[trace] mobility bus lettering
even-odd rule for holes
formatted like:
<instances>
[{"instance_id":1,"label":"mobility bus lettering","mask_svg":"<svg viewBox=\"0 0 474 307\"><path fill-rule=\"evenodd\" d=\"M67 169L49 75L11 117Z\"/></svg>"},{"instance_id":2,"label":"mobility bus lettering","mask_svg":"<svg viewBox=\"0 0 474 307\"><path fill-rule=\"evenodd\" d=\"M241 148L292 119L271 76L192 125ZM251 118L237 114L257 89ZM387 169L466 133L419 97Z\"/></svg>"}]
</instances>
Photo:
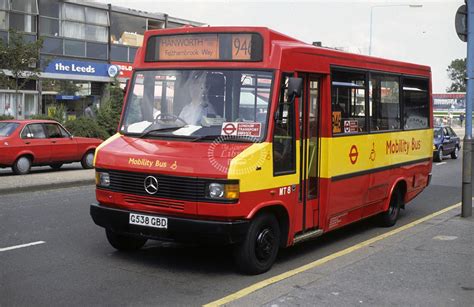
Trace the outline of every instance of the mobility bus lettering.
<instances>
[{"instance_id":1,"label":"mobility bus lettering","mask_svg":"<svg viewBox=\"0 0 474 307\"><path fill-rule=\"evenodd\" d=\"M139 166L152 167L154 164L154 162L150 160L144 158L138 159L133 158L129 158L128 163L130 165Z\"/></svg>"},{"instance_id":2,"label":"mobility bus lettering","mask_svg":"<svg viewBox=\"0 0 474 307\"><path fill-rule=\"evenodd\" d=\"M417 151L421 149L421 140L413 138L412 138L411 142L407 141L403 139L395 140L388 140L386 143L386 154L399 154L403 153L408 155L410 151Z\"/></svg>"},{"instance_id":3,"label":"mobility bus lettering","mask_svg":"<svg viewBox=\"0 0 474 307\"><path fill-rule=\"evenodd\" d=\"M172 162L174 163L169 163L165 161L159 160L152 161L145 158L135 159L137 158L132 158L130 157L128 161L129 166L130 165L137 166L142 166L150 168L154 167L157 168L165 168L169 167L170 169L175 170L177 169L178 165L177 161Z\"/></svg>"},{"instance_id":4,"label":"mobility bus lettering","mask_svg":"<svg viewBox=\"0 0 474 307\"><path fill-rule=\"evenodd\" d=\"M403 139L398 139L400 140L390 140L386 142L386 154L398 154L403 153L407 154L409 153L410 143Z\"/></svg>"}]
</instances>

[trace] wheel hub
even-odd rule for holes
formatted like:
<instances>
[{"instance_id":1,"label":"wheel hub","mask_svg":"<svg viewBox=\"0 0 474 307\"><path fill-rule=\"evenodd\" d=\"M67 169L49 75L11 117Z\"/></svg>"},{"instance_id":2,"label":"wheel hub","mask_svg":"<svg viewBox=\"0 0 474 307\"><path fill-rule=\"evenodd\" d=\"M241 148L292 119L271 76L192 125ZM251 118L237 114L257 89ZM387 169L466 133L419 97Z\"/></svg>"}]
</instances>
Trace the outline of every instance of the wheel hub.
<instances>
[{"instance_id":1,"label":"wheel hub","mask_svg":"<svg viewBox=\"0 0 474 307\"><path fill-rule=\"evenodd\" d=\"M271 255L274 247L275 241L275 237L273 233L270 228L265 228L258 234L256 242L256 255L259 260L267 260Z\"/></svg>"}]
</instances>

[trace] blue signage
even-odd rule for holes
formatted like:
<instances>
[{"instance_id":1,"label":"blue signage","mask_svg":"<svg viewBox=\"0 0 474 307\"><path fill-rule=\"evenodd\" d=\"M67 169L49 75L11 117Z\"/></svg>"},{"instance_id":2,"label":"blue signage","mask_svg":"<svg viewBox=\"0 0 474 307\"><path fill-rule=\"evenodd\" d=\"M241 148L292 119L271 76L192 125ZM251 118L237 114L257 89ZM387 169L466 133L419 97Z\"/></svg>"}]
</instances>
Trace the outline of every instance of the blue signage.
<instances>
[{"instance_id":1,"label":"blue signage","mask_svg":"<svg viewBox=\"0 0 474 307\"><path fill-rule=\"evenodd\" d=\"M118 72L114 71L118 68L116 66L104 63L87 62L66 60L56 59L57 60L52 60L44 70L44 72L49 73L67 74L74 75L84 75L93 76L110 77L114 77Z\"/></svg>"},{"instance_id":2,"label":"blue signage","mask_svg":"<svg viewBox=\"0 0 474 307\"><path fill-rule=\"evenodd\" d=\"M56 100L78 100L82 97L81 96L69 95L56 95Z\"/></svg>"}]
</instances>

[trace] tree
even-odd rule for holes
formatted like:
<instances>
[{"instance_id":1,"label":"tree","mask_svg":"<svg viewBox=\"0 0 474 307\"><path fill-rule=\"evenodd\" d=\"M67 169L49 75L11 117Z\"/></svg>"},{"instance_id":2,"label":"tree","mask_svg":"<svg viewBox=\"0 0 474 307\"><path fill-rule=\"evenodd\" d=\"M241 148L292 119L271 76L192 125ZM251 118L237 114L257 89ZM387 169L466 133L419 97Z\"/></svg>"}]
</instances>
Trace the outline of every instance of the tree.
<instances>
[{"instance_id":1,"label":"tree","mask_svg":"<svg viewBox=\"0 0 474 307\"><path fill-rule=\"evenodd\" d=\"M18 108L18 94L20 90L22 90L29 81L38 79L41 72L39 65L40 57L40 50L43 44L43 40L39 39L33 42L27 42L22 34L18 33L13 29L9 29L9 42L3 42L0 38L0 86L12 89L14 89L16 94L15 97L17 106ZM7 75L7 69L9 72Z\"/></svg>"},{"instance_id":2,"label":"tree","mask_svg":"<svg viewBox=\"0 0 474 307\"><path fill-rule=\"evenodd\" d=\"M123 104L124 95L123 91L120 87L119 81L115 79L112 83L108 85L108 89L109 97L101 105L99 109L96 113L97 115L96 119L99 125L105 128L106 131L111 135L115 134L119 123Z\"/></svg>"},{"instance_id":3,"label":"tree","mask_svg":"<svg viewBox=\"0 0 474 307\"><path fill-rule=\"evenodd\" d=\"M466 58L462 59L456 59L452 61L447 70L449 78L452 80L452 84L447 88L447 92L466 92L466 79L467 75L466 70Z\"/></svg>"}]
</instances>

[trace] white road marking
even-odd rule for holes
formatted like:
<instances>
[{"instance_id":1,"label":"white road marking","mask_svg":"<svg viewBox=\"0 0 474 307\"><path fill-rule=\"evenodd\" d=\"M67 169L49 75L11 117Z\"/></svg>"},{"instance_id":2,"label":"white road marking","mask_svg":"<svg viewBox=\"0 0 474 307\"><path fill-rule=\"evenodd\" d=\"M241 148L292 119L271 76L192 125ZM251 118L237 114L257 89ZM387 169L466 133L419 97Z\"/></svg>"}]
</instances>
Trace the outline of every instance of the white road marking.
<instances>
[{"instance_id":1,"label":"white road marking","mask_svg":"<svg viewBox=\"0 0 474 307\"><path fill-rule=\"evenodd\" d=\"M42 244L47 243L44 241L37 241L35 242L24 244L8 247L2 248L0 248L0 252L12 250L27 247Z\"/></svg>"},{"instance_id":2,"label":"white road marking","mask_svg":"<svg viewBox=\"0 0 474 307\"><path fill-rule=\"evenodd\" d=\"M440 165L446 164L446 162L439 162L441 163L436 163L437 166Z\"/></svg>"}]
</instances>

